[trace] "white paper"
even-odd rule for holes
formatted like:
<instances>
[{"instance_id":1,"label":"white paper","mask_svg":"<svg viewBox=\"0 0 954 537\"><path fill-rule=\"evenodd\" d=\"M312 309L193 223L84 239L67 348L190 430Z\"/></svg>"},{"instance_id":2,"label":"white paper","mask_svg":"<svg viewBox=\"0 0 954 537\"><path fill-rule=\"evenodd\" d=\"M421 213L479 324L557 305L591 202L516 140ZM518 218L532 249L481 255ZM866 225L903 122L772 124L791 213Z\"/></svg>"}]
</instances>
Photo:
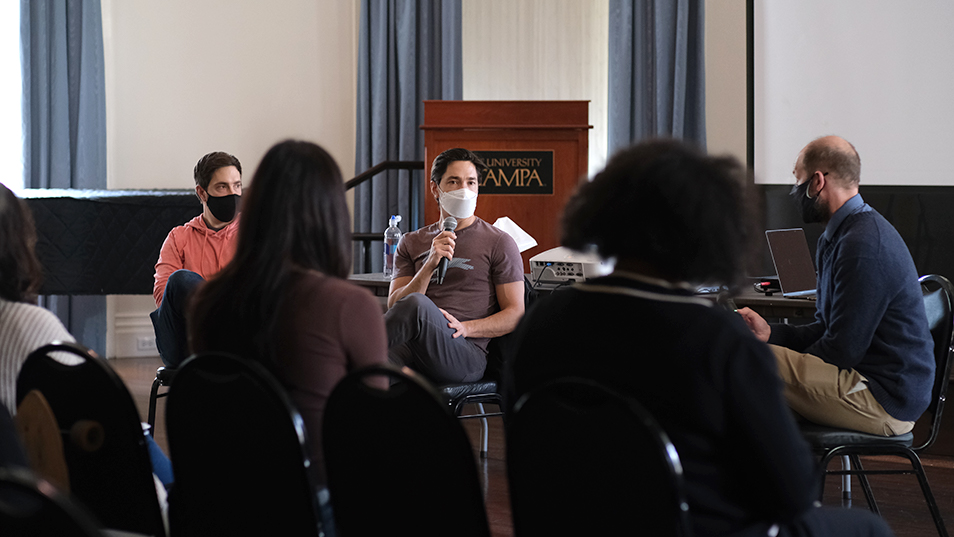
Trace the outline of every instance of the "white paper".
<instances>
[{"instance_id":1,"label":"white paper","mask_svg":"<svg viewBox=\"0 0 954 537\"><path fill-rule=\"evenodd\" d=\"M538 245L537 241L508 217L504 216L497 219L493 225L499 229L508 233L513 238L517 245L520 252L525 251Z\"/></svg>"}]
</instances>

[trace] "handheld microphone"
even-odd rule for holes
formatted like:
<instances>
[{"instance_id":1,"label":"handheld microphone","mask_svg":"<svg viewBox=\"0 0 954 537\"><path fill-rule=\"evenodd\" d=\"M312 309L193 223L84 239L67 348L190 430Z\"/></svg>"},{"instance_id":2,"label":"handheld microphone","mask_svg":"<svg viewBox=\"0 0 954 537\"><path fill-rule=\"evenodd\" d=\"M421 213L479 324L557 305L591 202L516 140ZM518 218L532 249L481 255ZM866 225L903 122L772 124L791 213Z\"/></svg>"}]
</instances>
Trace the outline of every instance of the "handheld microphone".
<instances>
[{"instance_id":1,"label":"handheld microphone","mask_svg":"<svg viewBox=\"0 0 954 537\"><path fill-rule=\"evenodd\" d=\"M442 284L445 276L449 261L447 257L442 257L439 263L437 271L437 283ZM457 220L453 216L449 216L444 219L442 224L443 228L443 231L454 231L458 224Z\"/></svg>"}]
</instances>

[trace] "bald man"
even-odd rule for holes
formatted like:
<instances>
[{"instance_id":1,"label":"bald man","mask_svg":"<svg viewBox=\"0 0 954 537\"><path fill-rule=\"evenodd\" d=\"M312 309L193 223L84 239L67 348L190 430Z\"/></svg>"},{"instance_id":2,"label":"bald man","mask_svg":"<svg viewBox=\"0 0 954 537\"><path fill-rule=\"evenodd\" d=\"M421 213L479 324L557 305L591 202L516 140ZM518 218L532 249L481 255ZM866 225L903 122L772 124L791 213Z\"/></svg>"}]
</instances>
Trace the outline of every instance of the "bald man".
<instances>
[{"instance_id":1,"label":"bald man","mask_svg":"<svg viewBox=\"0 0 954 537\"><path fill-rule=\"evenodd\" d=\"M884 436L908 433L929 404L935 370L933 350L916 269L905 243L891 224L862 200L859 190L861 159L853 146L841 137L829 136L813 140L799 153L794 167L795 185L791 193L805 223L822 222L826 227L818 242L816 256L818 276L816 317L814 323L798 326L768 323L749 308L739 310L756 337L769 343L777 359L780 374L785 384L785 396L792 409L811 422Z\"/></svg>"}]
</instances>

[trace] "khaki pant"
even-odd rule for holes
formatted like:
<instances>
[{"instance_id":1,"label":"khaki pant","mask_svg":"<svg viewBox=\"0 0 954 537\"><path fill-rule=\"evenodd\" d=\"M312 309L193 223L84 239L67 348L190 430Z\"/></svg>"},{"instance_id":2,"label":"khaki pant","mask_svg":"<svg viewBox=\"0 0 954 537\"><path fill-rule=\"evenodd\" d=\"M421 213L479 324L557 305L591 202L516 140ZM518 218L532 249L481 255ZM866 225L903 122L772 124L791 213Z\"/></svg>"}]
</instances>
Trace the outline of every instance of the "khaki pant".
<instances>
[{"instance_id":1,"label":"khaki pant","mask_svg":"<svg viewBox=\"0 0 954 537\"><path fill-rule=\"evenodd\" d=\"M914 422L901 421L890 416L876 400L865 384L859 385L865 378L855 370L843 370L813 355L800 353L775 345L769 345L776 357L780 376L784 383L784 395L789 406L797 413L806 419L817 424L850 429L876 435L889 436L907 433L913 429Z\"/></svg>"}]
</instances>

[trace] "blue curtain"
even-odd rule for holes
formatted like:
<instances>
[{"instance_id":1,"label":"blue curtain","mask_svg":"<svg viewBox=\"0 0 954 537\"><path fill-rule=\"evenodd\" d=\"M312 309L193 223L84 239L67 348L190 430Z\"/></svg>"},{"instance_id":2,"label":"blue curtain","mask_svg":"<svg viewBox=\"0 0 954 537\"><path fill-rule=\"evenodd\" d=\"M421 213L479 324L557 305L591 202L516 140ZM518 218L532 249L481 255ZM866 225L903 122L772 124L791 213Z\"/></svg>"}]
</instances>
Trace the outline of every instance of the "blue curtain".
<instances>
[{"instance_id":1,"label":"blue curtain","mask_svg":"<svg viewBox=\"0 0 954 537\"><path fill-rule=\"evenodd\" d=\"M21 0L21 57L23 88L24 184L29 188L59 188L106 189L106 148L105 85L101 7L100 0ZM54 311L77 340L105 356L106 322L106 300L104 296L43 297L41 304Z\"/></svg>"},{"instance_id":2,"label":"blue curtain","mask_svg":"<svg viewBox=\"0 0 954 537\"><path fill-rule=\"evenodd\" d=\"M419 127L423 122L423 100L458 100L462 98L461 0L362 0L359 34L357 129L355 174L359 174L376 164L389 160L420 160L424 158L423 134ZM400 226L404 232L421 227L426 172L393 171L381 174L355 189L355 231L384 233L390 214L400 214L404 218ZM372 271L381 272L383 261L381 243L373 243L371 251ZM363 261L361 251L356 251L355 268L359 271Z\"/></svg>"},{"instance_id":3,"label":"blue curtain","mask_svg":"<svg viewBox=\"0 0 954 537\"><path fill-rule=\"evenodd\" d=\"M608 150L610 154L637 141L652 137L672 137L692 141L705 149L704 0L610 0L609 33L609 84Z\"/></svg>"}]
</instances>

